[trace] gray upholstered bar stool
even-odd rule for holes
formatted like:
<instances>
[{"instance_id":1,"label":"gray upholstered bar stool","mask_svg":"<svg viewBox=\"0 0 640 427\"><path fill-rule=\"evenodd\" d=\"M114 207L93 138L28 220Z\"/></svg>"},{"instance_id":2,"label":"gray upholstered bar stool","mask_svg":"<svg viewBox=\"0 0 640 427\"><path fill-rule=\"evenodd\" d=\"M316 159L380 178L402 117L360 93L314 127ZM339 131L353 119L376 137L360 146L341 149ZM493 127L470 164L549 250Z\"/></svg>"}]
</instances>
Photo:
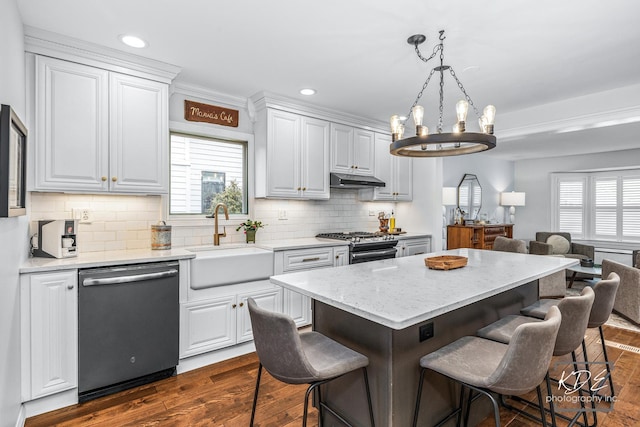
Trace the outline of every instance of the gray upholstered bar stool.
<instances>
[{"instance_id":1,"label":"gray upholstered bar stool","mask_svg":"<svg viewBox=\"0 0 640 427\"><path fill-rule=\"evenodd\" d=\"M343 417L325 404L322 399L319 386L350 372L361 369L363 373L371 426L375 426L367 373L368 358L317 332L299 333L293 320L288 315L269 311L259 307L251 297L247 300L257 354L260 361L254 396L250 426L253 426L261 376L263 366L275 379L290 384L310 384L305 394L303 427L307 425L308 399L311 392L316 389L318 394L319 410L319 425L322 425L322 409L327 410L345 424L350 425Z\"/></svg>"},{"instance_id":2,"label":"gray upholstered bar stool","mask_svg":"<svg viewBox=\"0 0 640 427\"><path fill-rule=\"evenodd\" d=\"M544 379L551 359L562 315L557 307L551 307L544 321L526 323L517 327L512 336L511 341L507 344L472 336L463 337L425 356L420 359L421 372L414 416L413 427L417 424L425 372L429 369L460 382L462 386L458 417L460 417L464 387L483 394L491 400L494 409L495 425L500 427L500 418L498 405L491 392L509 395L521 395L536 389L544 427L546 422L540 384ZM468 420L469 404L468 403L465 420Z\"/></svg>"},{"instance_id":3,"label":"gray upholstered bar stool","mask_svg":"<svg viewBox=\"0 0 640 427\"><path fill-rule=\"evenodd\" d=\"M615 392L606 348L602 326L608 319L612 312L617 292L620 282L620 277L615 273L610 273L607 278L596 283L593 287L595 297L589 318L587 328L598 328L601 340L604 359L609 383L611 390L611 397L615 397ZM563 299L542 299L521 310L522 315L540 318L544 318L550 307L558 305ZM587 365L589 364L585 340L583 338L582 342L583 356Z\"/></svg>"},{"instance_id":4,"label":"gray upholstered bar stool","mask_svg":"<svg viewBox=\"0 0 640 427\"><path fill-rule=\"evenodd\" d=\"M492 250L496 251L509 252L528 254L526 243L522 240L514 239L501 236L497 236L493 244Z\"/></svg>"},{"instance_id":5,"label":"gray upholstered bar stool","mask_svg":"<svg viewBox=\"0 0 640 427\"><path fill-rule=\"evenodd\" d=\"M562 316L562 320L554 346L553 356L562 356L571 354L574 365L574 371L578 371L575 349L579 348L584 338L595 297L594 291L589 287L585 287L580 296L567 297L559 301L557 306ZM509 343L518 326L530 322L541 322L539 318L519 315L508 315L489 325L477 331L477 336L503 343ZM553 425L556 425L554 404L552 399L550 399L550 411ZM551 389L548 373L546 376L547 388L550 397ZM525 415L540 421L529 413L510 407ZM585 426L587 421L585 415Z\"/></svg>"}]
</instances>

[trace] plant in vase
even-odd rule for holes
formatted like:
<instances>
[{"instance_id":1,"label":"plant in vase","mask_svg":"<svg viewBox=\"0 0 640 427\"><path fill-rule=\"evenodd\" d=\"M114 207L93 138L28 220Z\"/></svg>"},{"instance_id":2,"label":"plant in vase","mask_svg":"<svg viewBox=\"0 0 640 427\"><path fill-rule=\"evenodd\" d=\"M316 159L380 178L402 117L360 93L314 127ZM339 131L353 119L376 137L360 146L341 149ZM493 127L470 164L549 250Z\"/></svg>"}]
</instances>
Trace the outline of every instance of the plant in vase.
<instances>
[{"instance_id":1,"label":"plant in vase","mask_svg":"<svg viewBox=\"0 0 640 427\"><path fill-rule=\"evenodd\" d=\"M239 225L236 229L238 232L242 227L246 236L246 243L252 242L256 243L255 242L255 235L257 230L265 226L261 221L253 221L249 219Z\"/></svg>"}]
</instances>

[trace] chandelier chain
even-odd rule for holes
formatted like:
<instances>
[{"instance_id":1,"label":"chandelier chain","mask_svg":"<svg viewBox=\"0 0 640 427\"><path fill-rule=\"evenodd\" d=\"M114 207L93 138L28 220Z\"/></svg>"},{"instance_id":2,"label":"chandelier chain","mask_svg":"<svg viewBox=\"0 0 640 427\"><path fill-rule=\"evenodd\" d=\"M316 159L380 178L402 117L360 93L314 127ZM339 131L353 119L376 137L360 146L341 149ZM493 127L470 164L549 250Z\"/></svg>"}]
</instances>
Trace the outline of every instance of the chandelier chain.
<instances>
[{"instance_id":1,"label":"chandelier chain","mask_svg":"<svg viewBox=\"0 0 640 427\"><path fill-rule=\"evenodd\" d=\"M466 91L460 80L459 80L452 67L449 69L452 76L455 80L456 81L458 86L464 95L466 100L468 103L473 109L478 119L480 119L481 115L479 111Z\"/></svg>"},{"instance_id":2,"label":"chandelier chain","mask_svg":"<svg viewBox=\"0 0 640 427\"><path fill-rule=\"evenodd\" d=\"M414 108L415 107L422 96L424 91L427 87L429 83L431 78L435 72L435 69L432 69L424 84L423 84L422 88L418 94L418 95L410 109L406 117L405 122L406 122L411 115Z\"/></svg>"},{"instance_id":3,"label":"chandelier chain","mask_svg":"<svg viewBox=\"0 0 640 427\"><path fill-rule=\"evenodd\" d=\"M439 50L441 50L443 46L442 43L435 46L434 47L432 54L427 58L423 57L418 47L418 43L417 42L414 46L415 51L417 55L422 61L426 63L427 62L435 57Z\"/></svg>"}]
</instances>

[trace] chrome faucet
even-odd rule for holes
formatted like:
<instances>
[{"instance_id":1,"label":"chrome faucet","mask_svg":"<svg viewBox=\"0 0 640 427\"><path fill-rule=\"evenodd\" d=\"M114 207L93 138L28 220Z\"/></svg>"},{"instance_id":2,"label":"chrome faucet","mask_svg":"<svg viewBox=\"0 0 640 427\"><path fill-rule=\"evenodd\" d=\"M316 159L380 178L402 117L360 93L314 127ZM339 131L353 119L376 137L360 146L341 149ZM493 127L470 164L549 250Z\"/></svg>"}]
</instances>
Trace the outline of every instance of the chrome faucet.
<instances>
[{"instance_id":1,"label":"chrome faucet","mask_svg":"<svg viewBox=\"0 0 640 427\"><path fill-rule=\"evenodd\" d=\"M226 227L223 227L223 232L221 235L218 231L218 211L220 207L222 207L225 215L225 219L228 220L229 218L227 205L223 203L218 203L215 207L212 214L214 218L214 232L213 237L214 245L219 247L220 243L220 237L226 237Z\"/></svg>"}]
</instances>

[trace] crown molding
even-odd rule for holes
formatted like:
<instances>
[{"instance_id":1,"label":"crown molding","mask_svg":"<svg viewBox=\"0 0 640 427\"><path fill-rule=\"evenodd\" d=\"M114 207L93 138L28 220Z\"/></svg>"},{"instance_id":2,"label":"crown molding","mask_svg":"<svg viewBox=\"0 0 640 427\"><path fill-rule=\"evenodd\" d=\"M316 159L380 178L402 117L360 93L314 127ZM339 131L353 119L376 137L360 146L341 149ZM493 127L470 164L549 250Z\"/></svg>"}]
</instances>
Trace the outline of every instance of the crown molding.
<instances>
[{"instance_id":1,"label":"crown molding","mask_svg":"<svg viewBox=\"0 0 640 427\"><path fill-rule=\"evenodd\" d=\"M562 119L545 121L523 126L515 127L496 132L496 136L502 140L517 139L533 134L546 133L564 133L580 131L602 127L607 127L636 122L640 122L640 106L629 107L576 116Z\"/></svg>"},{"instance_id":2,"label":"crown molding","mask_svg":"<svg viewBox=\"0 0 640 427\"><path fill-rule=\"evenodd\" d=\"M195 85L179 81L175 81L171 86L170 91L171 94L180 94L185 96L198 98L209 101L213 101L224 104L228 106L239 108L247 108L247 98L226 94Z\"/></svg>"},{"instance_id":3,"label":"crown molding","mask_svg":"<svg viewBox=\"0 0 640 427\"><path fill-rule=\"evenodd\" d=\"M180 67L118 50L29 26L24 26L25 38L25 51L31 53L53 57L131 75L158 81L169 84L181 71Z\"/></svg>"},{"instance_id":4,"label":"crown molding","mask_svg":"<svg viewBox=\"0 0 640 427\"><path fill-rule=\"evenodd\" d=\"M362 128L373 131L389 134L389 129L387 123L322 107L268 92L259 92L249 97L249 102L254 104L257 110L261 110L265 108L271 108L294 113L301 114L328 121Z\"/></svg>"}]
</instances>

